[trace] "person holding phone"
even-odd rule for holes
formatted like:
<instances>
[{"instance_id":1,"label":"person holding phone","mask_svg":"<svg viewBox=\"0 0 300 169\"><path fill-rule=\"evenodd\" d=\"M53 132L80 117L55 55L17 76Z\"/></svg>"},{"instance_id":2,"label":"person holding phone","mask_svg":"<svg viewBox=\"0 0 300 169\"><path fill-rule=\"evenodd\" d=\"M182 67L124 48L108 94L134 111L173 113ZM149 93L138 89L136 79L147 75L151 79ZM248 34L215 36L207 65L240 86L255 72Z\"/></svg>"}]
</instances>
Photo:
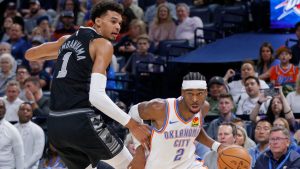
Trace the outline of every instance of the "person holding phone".
<instances>
[{"instance_id":1,"label":"person holding phone","mask_svg":"<svg viewBox=\"0 0 300 169\"><path fill-rule=\"evenodd\" d=\"M261 116L258 115L261 105L268 100L270 100L263 94L261 94L255 106L250 115L250 120L255 123L261 119L264 118L273 124L273 123L277 118L282 117L286 119L291 127L295 122L295 118L293 112L284 95L282 91L282 87L280 86L275 89L279 91L278 95L274 96L271 100L266 113L265 115L261 115Z\"/></svg>"}]
</instances>

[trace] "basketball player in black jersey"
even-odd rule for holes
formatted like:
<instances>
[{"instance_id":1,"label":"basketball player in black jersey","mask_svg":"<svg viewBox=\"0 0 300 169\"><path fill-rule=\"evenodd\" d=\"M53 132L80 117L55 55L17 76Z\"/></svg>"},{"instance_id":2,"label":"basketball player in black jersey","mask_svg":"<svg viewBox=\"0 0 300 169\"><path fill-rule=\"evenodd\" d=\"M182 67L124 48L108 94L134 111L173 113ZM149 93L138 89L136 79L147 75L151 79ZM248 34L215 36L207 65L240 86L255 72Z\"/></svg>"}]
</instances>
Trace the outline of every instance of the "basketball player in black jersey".
<instances>
[{"instance_id":1,"label":"basketball player in black jersey","mask_svg":"<svg viewBox=\"0 0 300 169\"><path fill-rule=\"evenodd\" d=\"M51 110L48 121L49 140L55 147L69 169L84 169L91 163L94 168L99 160L103 160L112 166L117 169L124 168L128 165L132 158L128 151L124 146L122 142L111 129L107 127L100 114L103 113L127 127L140 142L145 146L149 145L149 128L145 125L141 125L135 121L128 115L116 106L105 93L106 83L106 69L111 61L113 51L113 47L110 41L115 39L120 30L120 25L122 21L121 15L123 11L119 4L112 2L100 2L92 8L91 17L95 25L91 28L85 27L81 27L77 32L70 36L65 36L54 42L49 42L30 49L26 53L26 59L31 60L46 60L57 59L54 71L51 89Z\"/></svg>"}]
</instances>

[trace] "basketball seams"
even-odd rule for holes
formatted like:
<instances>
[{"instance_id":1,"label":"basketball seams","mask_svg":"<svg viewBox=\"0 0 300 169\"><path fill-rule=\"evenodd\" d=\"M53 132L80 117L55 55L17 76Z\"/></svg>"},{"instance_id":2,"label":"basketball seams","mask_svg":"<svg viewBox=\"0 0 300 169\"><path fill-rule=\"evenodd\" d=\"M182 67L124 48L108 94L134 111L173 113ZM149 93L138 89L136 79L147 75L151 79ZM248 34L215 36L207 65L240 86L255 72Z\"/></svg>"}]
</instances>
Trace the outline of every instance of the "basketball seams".
<instances>
[{"instance_id":1,"label":"basketball seams","mask_svg":"<svg viewBox=\"0 0 300 169\"><path fill-rule=\"evenodd\" d=\"M226 153L222 152L222 155L225 155L231 157L235 157L244 161L245 161L249 164L251 163L247 160L237 156L229 154L224 154ZM235 147L231 148L225 149L227 150L237 148Z\"/></svg>"}]
</instances>

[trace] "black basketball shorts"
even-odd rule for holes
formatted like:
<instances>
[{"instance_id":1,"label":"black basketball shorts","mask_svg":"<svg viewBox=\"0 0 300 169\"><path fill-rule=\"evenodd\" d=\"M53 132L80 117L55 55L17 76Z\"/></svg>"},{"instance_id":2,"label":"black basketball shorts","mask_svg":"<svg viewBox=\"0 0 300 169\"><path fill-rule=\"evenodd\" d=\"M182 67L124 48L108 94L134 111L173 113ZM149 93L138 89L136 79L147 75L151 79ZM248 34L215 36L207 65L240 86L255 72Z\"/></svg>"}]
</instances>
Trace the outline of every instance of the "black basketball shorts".
<instances>
[{"instance_id":1,"label":"black basketball shorts","mask_svg":"<svg viewBox=\"0 0 300 169\"><path fill-rule=\"evenodd\" d=\"M123 143L119 137L108 127L106 125L103 120L99 114L95 114L94 110L87 108L85 109L74 109L69 111L55 112L51 111L48 120L48 127L49 139L50 143L54 146L61 157L69 169L85 169L90 163L94 168L100 160L105 160L110 159L116 155L121 151L123 147Z\"/></svg>"}]
</instances>

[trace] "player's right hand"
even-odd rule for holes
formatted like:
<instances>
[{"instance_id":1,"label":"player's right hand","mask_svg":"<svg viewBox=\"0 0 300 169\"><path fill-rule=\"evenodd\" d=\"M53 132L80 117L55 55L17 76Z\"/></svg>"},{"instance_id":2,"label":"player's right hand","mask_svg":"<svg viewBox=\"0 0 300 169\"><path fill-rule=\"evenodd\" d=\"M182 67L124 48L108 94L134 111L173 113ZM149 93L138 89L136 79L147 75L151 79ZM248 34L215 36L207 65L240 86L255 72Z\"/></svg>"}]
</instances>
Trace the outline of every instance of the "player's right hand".
<instances>
[{"instance_id":1,"label":"player's right hand","mask_svg":"<svg viewBox=\"0 0 300 169\"><path fill-rule=\"evenodd\" d=\"M149 126L145 124L140 124L134 120L132 119L130 119L130 120L126 126L130 131L135 138L139 141L144 148L149 149L150 145L150 141L151 131Z\"/></svg>"}]
</instances>

